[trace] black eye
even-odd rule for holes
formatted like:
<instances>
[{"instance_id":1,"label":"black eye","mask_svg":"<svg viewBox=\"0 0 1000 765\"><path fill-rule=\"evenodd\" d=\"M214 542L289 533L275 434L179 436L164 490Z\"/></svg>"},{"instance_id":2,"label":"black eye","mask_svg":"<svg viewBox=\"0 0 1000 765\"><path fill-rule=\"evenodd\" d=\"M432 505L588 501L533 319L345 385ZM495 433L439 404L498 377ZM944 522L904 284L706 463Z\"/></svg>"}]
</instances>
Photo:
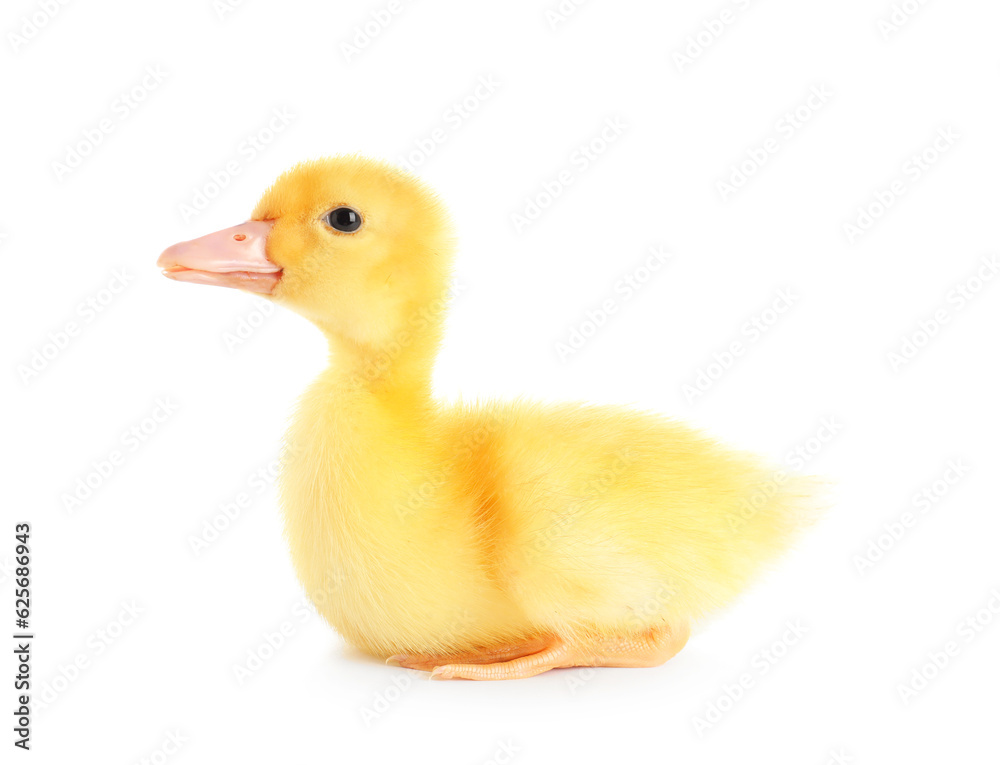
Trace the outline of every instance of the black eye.
<instances>
[{"instance_id":1,"label":"black eye","mask_svg":"<svg viewBox=\"0 0 1000 765\"><path fill-rule=\"evenodd\" d=\"M347 207L338 207L330 212L327 216L327 221L330 226L336 230L349 233L357 231L360 228L362 221L360 214L351 208Z\"/></svg>"}]
</instances>

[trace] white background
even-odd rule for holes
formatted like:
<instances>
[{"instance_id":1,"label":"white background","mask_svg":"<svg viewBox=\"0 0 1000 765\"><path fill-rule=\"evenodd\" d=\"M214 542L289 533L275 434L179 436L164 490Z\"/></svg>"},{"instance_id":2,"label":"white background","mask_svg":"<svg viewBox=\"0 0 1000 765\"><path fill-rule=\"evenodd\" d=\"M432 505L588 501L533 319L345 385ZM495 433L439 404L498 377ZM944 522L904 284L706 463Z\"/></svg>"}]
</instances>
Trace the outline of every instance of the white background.
<instances>
[{"instance_id":1,"label":"white background","mask_svg":"<svg viewBox=\"0 0 1000 765\"><path fill-rule=\"evenodd\" d=\"M13 1L2 10L3 131L0 241L4 286L2 634L11 635L13 523L32 522L35 697L31 754L16 757L40 763L387 762L441 763L766 762L996 762L1000 623L997 492L997 283L981 259L998 255L998 5L987 0L906 3L910 15L881 2L585 2L558 21L544 2L245 2L226 12L207 0L162 4ZM169 282L153 266L164 247L245 220L264 187L287 165L318 155L358 151L399 161L435 132L443 137L417 169L451 205L461 238L456 297L435 381L441 396L515 395L637 404L694 422L724 440L791 463L805 449L806 469L837 481L834 508L767 577L729 610L703 625L678 657L656 670L555 671L528 681L439 683L360 657L305 607L281 535L270 466L295 397L325 363L325 345L311 325L281 309L264 318L257 300L237 292ZM615 287L655 245L673 256L629 301ZM517 231L512 218L566 170L573 180L531 225ZM844 229L898 180L907 188L859 237ZM773 153L725 200L718 184L769 140ZM585 168L575 152L596 138L608 118L626 126ZM191 542L240 498L245 507L198 555ZM391 19L354 53L345 48L376 14ZM13 708L11 650L3 647L3 710ZM593 334L585 314L610 298L616 312ZM576 328L594 335L565 359L556 350ZM293 115L277 134L261 133L277 108ZM956 646L943 671L922 668L952 641ZM784 288L795 297L782 315L764 313ZM101 484L84 502L66 502L87 479ZM919 693L902 696L916 673L936 674ZM115 450L123 457L106 479L92 475ZM915 522L895 539L883 535L909 511ZM211 179L233 161L238 172L218 191ZM881 542L882 559L859 570L859 558ZM713 375L700 396L686 395L702 371ZM236 677L254 654L267 658L249 677ZM158 398L177 408L152 427ZM772 322L758 339L744 327L756 318ZM742 352L725 370L720 360L735 341ZM958 137L934 157L941 129ZM908 338L923 347L894 365ZM4 763L14 734L5 714ZM920 334L940 308L933 338ZM197 192L214 196L193 215ZM831 96L807 106L813 87ZM797 130L784 116L801 108ZM911 157L930 157L918 174Z\"/></svg>"}]
</instances>

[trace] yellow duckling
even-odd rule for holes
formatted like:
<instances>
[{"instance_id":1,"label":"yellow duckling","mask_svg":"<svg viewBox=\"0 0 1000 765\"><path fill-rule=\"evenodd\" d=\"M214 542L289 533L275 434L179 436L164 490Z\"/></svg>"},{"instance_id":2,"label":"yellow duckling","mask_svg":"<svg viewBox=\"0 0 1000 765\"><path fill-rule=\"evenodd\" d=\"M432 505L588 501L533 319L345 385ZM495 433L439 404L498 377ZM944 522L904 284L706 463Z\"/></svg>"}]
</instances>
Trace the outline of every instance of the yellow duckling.
<instances>
[{"instance_id":1,"label":"yellow duckling","mask_svg":"<svg viewBox=\"0 0 1000 765\"><path fill-rule=\"evenodd\" d=\"M307 317L328 337L333 362L303 395L288 434L279 492L296 573L319 611L352 645L398 665L431 671L434 678L502 679L528 677L559 666L658 666L685 646L692 622L731 600L811 516L811 482L773 470L751 455L731 451L679 423L622 408L504 402L450 405L432 399L431 373L442 330L454 244L443 205L418 180L390 166L358 157L338 157L300 164L279 177L244 224L166 249L157 262L172 279L255 291Z\"/></svg>"}]
</instances>

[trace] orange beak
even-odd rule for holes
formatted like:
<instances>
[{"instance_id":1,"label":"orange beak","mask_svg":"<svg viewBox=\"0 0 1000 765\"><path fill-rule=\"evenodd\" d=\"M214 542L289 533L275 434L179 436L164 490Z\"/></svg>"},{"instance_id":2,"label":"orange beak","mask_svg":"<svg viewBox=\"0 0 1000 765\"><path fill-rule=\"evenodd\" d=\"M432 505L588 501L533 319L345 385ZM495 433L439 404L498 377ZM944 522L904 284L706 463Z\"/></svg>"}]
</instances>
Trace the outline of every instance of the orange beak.
<instances>
[{"instance_id":1,"label":"orange beak","mask_svg":"<svg viewBox=\"0 0 1000 765\"><path fill-rule=\"evenodd\" d=\"M236 288L262 294L271 294L280 280L283 270L268 258L266 252L266 242L274 221L248 221L239 225L169 247L159 256L157 263L166 277L179 281Z\"/></svg>"}]
</instances>

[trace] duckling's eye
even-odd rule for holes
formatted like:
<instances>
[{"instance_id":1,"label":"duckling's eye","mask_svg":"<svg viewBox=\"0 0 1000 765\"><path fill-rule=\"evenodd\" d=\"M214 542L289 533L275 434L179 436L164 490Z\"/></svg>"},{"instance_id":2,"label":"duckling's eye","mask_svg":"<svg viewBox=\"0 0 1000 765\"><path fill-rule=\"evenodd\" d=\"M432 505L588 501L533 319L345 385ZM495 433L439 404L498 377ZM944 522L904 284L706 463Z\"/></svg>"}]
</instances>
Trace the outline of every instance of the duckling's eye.
<instances>
[{"instance_id":1,"label":"duckling's eye","mask_svg":"<svg viewBox=\"0 0 1000 765\"><path fill-rule=\"evenodd\" d=\"M349 233L355 232L360 228L362 221L360 214L352 208L346 207L338 207L330 212L326 217L326 221L333 229L344 232Z\"/></svg>"}]
</instances>

